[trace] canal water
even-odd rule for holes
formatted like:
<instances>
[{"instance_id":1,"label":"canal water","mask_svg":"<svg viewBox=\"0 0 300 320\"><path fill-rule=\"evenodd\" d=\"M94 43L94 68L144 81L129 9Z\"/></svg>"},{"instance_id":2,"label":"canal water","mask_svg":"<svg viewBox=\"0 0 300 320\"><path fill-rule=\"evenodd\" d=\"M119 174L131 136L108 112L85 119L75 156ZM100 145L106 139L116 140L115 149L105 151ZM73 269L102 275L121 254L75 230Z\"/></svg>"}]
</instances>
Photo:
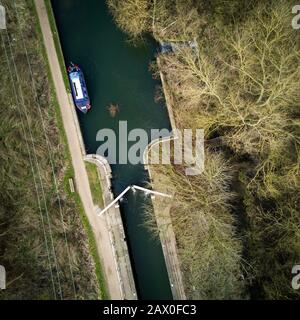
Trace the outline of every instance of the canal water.
<instances>
[{"instance_id":1,"label":"canal water","mask_svg":"<svg viewBox=\"0 0 300 320\"><path fill-rule=\"evenodd\" d=\"M91 100L92 108L88 115L78 114L87 153L95 154L101 143L96 140L97 132L101 129L106 128L113 129L118 136L119 128L119 121L128 121L128 130L139 128L145 129L149 133L152 128L159 129L165 128L170 129L170 125L167 110L164 104L156 103L154 98L156 89L159 83L153 79L149 67L150 62L155 59L156 47L154 42L150 40L137 46L132 46L124 34L115 25L104 0L52 0L52 3L66 63L72 61L80 65L84 72ZM121 211L128 243L134 275L139 298L144 299L171 299L172 296L161 245L144 225L145 207L149 205L149 201L143 193L128 193L121 203ZM129 185L145 186L149 178L143 166L126 164L127 165L113 165L113 190L116 197ZM107 108L111 104L118 105L119 111L113 117ZM132 144L128 143L128 149Z\"/></svg>"}]
</instances>

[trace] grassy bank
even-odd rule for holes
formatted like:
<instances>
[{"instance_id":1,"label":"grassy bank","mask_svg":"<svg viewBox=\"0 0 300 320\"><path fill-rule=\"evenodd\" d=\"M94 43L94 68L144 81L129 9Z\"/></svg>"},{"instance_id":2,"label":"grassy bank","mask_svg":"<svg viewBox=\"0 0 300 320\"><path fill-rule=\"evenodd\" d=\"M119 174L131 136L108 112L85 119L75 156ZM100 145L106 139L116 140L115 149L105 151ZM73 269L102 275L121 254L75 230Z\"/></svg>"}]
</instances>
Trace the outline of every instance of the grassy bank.
<instances>
[{"instance_id":1,"label":"grassy bank","mask_svg":"<svg viewBox=\"0 0 300 320\"><path fill-rule=\"evenodd\" d=\"M1 73L1 103L7 107L0 114L2 124L0 129L1 143L1 161L3 165L0 178L1 188L0 229L1 238L0 245L1 264L5 266L7 274L7 290L0 292L1 299L96 299L100 296L105 297L105 293L100 293L98 282L103 285L101 277L100 264L94 263L87 244L89 240L92 250L92 255L99 260L94 252L93 241L78 198L69 195L68 177L74 176L61 118L49 69L33 2L13 1L0 1L6 8L8 19L8 32L1 30L1 49L0 53L3 69ZM83 223L88 231L84 231Z\"/></svg>"}]
</instances>

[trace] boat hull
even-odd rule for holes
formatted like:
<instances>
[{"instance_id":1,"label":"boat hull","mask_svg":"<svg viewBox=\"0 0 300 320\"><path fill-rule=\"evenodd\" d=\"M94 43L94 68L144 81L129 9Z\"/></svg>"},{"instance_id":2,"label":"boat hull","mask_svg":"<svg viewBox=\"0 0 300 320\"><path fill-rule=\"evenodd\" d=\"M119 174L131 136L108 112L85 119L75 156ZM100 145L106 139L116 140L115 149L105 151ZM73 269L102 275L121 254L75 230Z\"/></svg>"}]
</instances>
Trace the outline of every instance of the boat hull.
<instances>
[{"instance_id":1,"label":"boat hull","mask_svg":"<svg viewBox=\"0 0 300 320\"><path fill-rule=\"evenodd\" d=\"M83 72L82 71L79 66L72 63L71 63L69 67L68 68L68 75L72 93L72 95L74 103L78 110L86 114L89 110L91 107L90 100Z\"/></svg>"}]
</instances>

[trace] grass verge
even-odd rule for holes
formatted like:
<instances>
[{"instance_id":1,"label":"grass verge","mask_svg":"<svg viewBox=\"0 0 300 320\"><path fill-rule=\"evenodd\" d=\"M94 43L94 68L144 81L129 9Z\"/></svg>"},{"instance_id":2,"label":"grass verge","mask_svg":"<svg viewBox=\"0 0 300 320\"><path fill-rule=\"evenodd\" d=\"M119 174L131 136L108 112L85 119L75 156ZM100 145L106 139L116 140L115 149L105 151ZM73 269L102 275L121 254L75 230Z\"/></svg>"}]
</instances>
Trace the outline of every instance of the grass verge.
<instances>
[{"instance_id":1,"label":"grass verge","mask_svg":"<svg viewBox=\"0 0 300 320\"><path fill-rule=\"evenodd\" d=\"M66 70L66 66L64 57L61 45L58 31L56 23L52 6L51 1L52 0L44 0L47 11L51 29L53 36L55 46L58 57L59 62L63 75L64 82L67 90L70 91L69 86L69 81L67 75L68 74L64 71Z\"/></svg>"},{"instance_id":2,"label":"grass verge","mask_svg":"<svg viewBox=\"0 0 300 320\"><path fill-rule=\"evenodd\" d=\"M89 181L93 199L94 204L102 208L104 207L103 199L103 195L101 186L101 182L99 178L98 169L96 165L91 163L86 162L86 168L88 175Z\"/></svg>"}]
</instances>

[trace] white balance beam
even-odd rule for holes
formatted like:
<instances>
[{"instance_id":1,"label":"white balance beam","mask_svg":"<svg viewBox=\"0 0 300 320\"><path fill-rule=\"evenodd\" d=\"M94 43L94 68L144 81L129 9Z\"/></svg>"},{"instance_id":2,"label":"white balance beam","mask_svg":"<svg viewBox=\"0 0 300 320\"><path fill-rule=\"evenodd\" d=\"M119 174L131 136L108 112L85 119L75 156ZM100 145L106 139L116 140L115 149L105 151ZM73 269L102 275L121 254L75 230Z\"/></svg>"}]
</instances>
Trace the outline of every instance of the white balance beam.
<instances>
[{"instance_id":1,"label":"white balance beam","mask_svg":"<svg viewBox=\"0 0 300 320\"><path fill-rule=\"evenodd\" d=\"M171 198L173 197L170 195L155 191L151 190L141 187L134 185L133 184L132 189L136 189L144 192L147 194L152 194L164 197Z\"/></svg>"},{"instance_id":2,"label":"white balance beam","mask_svg":"<svg viewBox=\"0 0 300 320\"><path fill-rule=\"evenodd\" d=\"M173 197L170 195L155 191L151 190L141 187L134 185L132 186L128 186L117 198L106 207L99 213L98 212L98 216L100 216L106 212L114 205L130 190L139 190L144 192L147 194L151 194L164 197L171 198Z\"/></svg>"},{"instance_id":3,"label":"white balance beam","mask_svg":"<svg viewBox=\"0 0 300 320\"><path fill-rule=\"evenodd\" d=\"M128 186L116 199L105 208L97 215L100 216L107 211L122 198L131 188L131 186Z\"/></svg>"}]
</instances>

